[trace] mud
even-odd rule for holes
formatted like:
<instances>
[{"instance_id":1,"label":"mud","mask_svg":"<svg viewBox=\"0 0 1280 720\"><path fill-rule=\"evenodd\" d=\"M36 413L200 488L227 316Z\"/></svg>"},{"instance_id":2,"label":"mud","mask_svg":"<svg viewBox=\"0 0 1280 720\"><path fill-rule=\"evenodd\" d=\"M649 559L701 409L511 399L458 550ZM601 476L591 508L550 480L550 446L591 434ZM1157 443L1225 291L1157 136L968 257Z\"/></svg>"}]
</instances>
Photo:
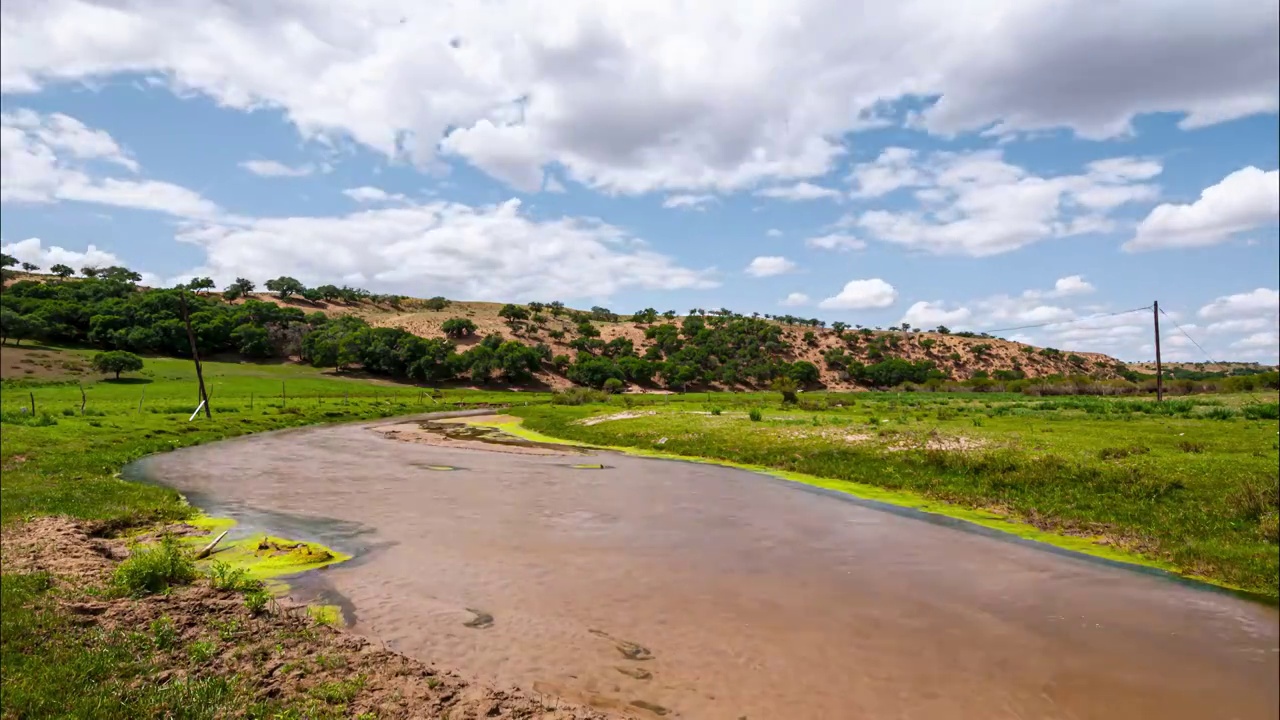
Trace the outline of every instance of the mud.
<instances>
[{"instance_id":1,"label":"mud","mask_svg":"<svg viewBox=\"0 0 1280 720\"><path fill-rule=\"evenodd\" d=\"M563 455L580 453L573 446L545 444L521 439L505 433L496 428L466 423L464 418L435 419L412 423L393 423L375 426L371 429L389 439L453 449L480 450L529 455ZM517 420L509 416L490 415L473 417L474 422L496 423Z\"/></svg>"},{"instance_id":2,"label":"mud","mask_svg":"<svg viewBox=\"0 0 1280 720\"><path fill-rule=\"evenodd\" d=\"M1280 614L1276 609L1130 569L878 509L741 470L600 453L580 461L393 441L358 425L238 439L147 458L136 470L185 492L209 512L239 519L288 518L290 537L322 543L356 558L313 574L354 609L353 629L413 657L441 663L494 686L516 685L640 717L737 718L1071 718L1280 718ZM360 533L329 533L335 527L360 528ZM605 466L589 472L571 466L589 463ZM455 472L431 472L430 466L463 468Z\"/></svg>"}]
</instances>

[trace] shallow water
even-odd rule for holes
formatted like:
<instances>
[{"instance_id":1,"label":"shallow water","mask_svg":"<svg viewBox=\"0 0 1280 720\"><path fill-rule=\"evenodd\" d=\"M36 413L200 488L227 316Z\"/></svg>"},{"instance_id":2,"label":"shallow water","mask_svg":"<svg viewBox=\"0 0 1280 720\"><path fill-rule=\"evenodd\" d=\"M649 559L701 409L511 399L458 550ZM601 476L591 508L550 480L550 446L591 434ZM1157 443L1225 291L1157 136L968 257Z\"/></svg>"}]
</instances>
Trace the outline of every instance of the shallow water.
<instances>
[{"instance_id":1,"label":"shallow water","mask_svg":"<svg viewBox=\"0 0 1280 720\"><path fill-rule=\"evenodd\" d=\"M989 718L1280 718L1280 615L1275 609L1157 577L879 510L752 473L714 466L621 456L533 456L441 448L390 440L362 426L348 425L242 438L147 458L132 469L184 492L205 510L357 554L357 560L313 573L299 586L341 603L354 628L400 651L502 685L517 685L642 716L722 719Z\"/></svg>"}]
</instances>

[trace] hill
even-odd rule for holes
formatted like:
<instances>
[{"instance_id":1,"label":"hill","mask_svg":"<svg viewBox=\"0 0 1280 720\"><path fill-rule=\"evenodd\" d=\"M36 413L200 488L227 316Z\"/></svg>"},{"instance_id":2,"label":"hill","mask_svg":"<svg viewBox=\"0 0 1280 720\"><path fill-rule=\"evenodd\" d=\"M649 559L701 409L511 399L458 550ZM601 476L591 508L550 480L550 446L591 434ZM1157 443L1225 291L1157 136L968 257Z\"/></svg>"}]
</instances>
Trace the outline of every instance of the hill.
<instances>
[{"instance_id":1,"label":"hill","mask_svg":"<svg viewBox=\"0 0 1280 720\"><path fill-rule=\"evenodd\" d=\"M205 281L202 292L188 293L193 326L201 354L238 353L250 359L293 358L316 365L435 384L462 381L560 389L575 384L618 389L760 388L785 375L803 386L840 390L965 381L972 383L1073 376L1111 382L1132 373L1126 365L1103 354L1041 348L978 334L906 328L866 328L791 316L742 316L725 310L677 312L648 309L625 315L600 307L580 311L555 302L520 305L376 295L358 289L333 287L305 288L295 281L284 292L260 293L247 282L224 293L210 292L212 283ZM176 356L190 355L177 290L142 288L126 269L110 269L90 280L8 272L3 296L4 334L16 342L26 338Z\"/></svg>"}]
</instances>

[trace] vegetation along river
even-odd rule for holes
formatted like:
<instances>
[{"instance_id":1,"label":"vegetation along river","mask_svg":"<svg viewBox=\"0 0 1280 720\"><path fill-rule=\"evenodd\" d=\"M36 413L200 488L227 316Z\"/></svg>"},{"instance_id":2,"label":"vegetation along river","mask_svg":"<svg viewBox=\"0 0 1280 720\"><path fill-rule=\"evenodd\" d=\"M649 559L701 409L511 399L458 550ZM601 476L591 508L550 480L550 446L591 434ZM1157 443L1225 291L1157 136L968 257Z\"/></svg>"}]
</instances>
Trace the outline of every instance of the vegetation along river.
<instances>
[{"instance_id":1,"label":"vegetation along river","mask_svg":"<svg viewBox=\"0 0 1280 720\"><path fill-rule=\"evenodd\" d=\"M177 489L210 513L238 518L244 530L264 530L325 543L357 558L312 574L296 586L342 605L353 630L383 641L396 650L502 685L511 684L640 716L722 719L951 718L1187 718L1278 718L1280 616L1270 607L1145 573L883 510L742 470L613 454L520 453L474 441L431 442L415 423L389 434L370 425L345 425L242 438L146 458L130 470Z\"/></svg>"}]
</instances>

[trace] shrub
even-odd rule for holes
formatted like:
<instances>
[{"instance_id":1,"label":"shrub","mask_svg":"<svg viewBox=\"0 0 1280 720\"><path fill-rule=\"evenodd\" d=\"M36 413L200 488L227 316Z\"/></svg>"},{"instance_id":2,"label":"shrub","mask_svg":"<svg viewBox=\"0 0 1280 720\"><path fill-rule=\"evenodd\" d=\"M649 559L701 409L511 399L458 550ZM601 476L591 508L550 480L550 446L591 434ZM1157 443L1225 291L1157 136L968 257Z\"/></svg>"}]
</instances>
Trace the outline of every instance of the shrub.
<instances>
[{"instance_id":1,"label":"shrub","mask_svg":"<svg viewBox=\"0 0 1280 720\"><path fill-rule=\"evenodd\" d=\"M271 598L269 593L265 589L259 588L246 592L244 601L246 608L254 615L261 614L266 608Z\"/></svg>"},{"instance_id":2,"label":"shrub","mask_svg":"<svg viewBox=\"0 0 1280 720\"><path fill-rule=\"evenodd\" d=\"M121 372L130 371L136 372L143 368L143 362L141 358L130 352L116 350L107 352L97 353L92 360L92 367L99 372L115 374L115 378L119 379Z\"/></svg>"},{"instance_id":3,"label":"shrub","mask_svg":"<svg viewBox=\"0 0 1280 720\"><path fill-rule=\"evenodd\" d=\"M751 408L748 414L749 418L752 422L759 422L763 420L763 416L762 411L758 408Z\"/></svg>"},{"instance_id":4,"label":"shrub","mask_svg":"<svg viewBox=\"0 0 1280 720\"><path fill-rule=\"evenodd\" d=\"M1245 418L1255 420L1268 419L1273 420L1280 419L1280 403L1255 403L1244 406L1241 411Z\"/></svg>"},{"instance_id":5,"label":"shrub","mask_svg":"<svg viewBox=\"0 0 1280 720\"><path fill-rule=\"evenodd\" d=\"M220 561L214 561L210 567L209 574L211 584L215 589L230 591L249 591L261 588L261 583L248 577L247 571L243 568L233 568L227 563Z\"/></svg>"},{"instance_id":6,"label":"shrub","mask_svg":"<svg viewBox=\"0 0 1280 720\"><path fill-rule=\"evenodd\" d=\"M451 318L442 322L441 329L447 337L459 338L466 337L476 333L477 327L474 322L466 318Z\"/></svg>"},{"instance_id":7,"label":"shrub","mask_svg":"<svg viewBox=\"0 0 1280 720\"><path fill-rule=\"evenodd\" d=\"M1208 419L1221 420L1230 420L1237 416L1235 409L1224 407L1213 407L1202 416Z\"/></svg>"},{"instance_id":8,"label":"shrub","mask_svg":"<svg viewBox=\"0 0 1280 720\"><path fill-rule=\"evenodd\" d=\"M1150 452L1150 448L1140 445L1135 444L1127 446L1113 447L1104 448L1099 451L1099 456L1101 460L1121 459L1133 455L1146 454Z\"/></svg>"},{"instance_id":9,"label":"shrub","mask_svg":"<svg viewBox=\"0 0 1280 720\"><path fill-rule=\"evenodd\" d=\"M174 585L191 583L197 576L193 560L172 536L165 536L157 547L134 548L133 554L116 568L113 579L113 584L117 590L130 595L138 596L162 592Z\"/></svg>"},{"instance_id":10,"label":"shrub","mask_svg":"<svg viewBox=\"0 0 1280 720\"><path fill-rule=\"evenodd\" d=\"M608 401L608 396L603 392L586 388L571 388L566 390L553 393L551 399L551 403L557 405L581 405L591 403L603 403Z\"/></svg>"},{"instance_id":11,"label":"shrub","mask_svg":"<svg viewBox=\"0 0 1280 720\"><path fill-rule=\"evenodd\" d=\"M1202 453L1205 449L1205 444L1197 441L1184 440L1179 442L1178 446L1181 451L1188 453Z\"/></svg>"},{"instance_id":12,"label":"shrub","mask_svg":"<svg viewBox=\"0 0 1280 720\"><path fill-rule=\"evenodd\" d=\"M604 381L602 388L605 393L610 394L615 394L620 392L624 389L624 385L623 381L615 377L610 377Z\"/></svg>"},{"instance_id":13,"label":"shrub","mask_svg":"<svg viewBox=\"0 0 1280 720\"><path fill-rule=\"evenodd\" d=\"M714 416L720 416L722 413L722 409L718 407L714 407L710 409L710 414Z\"/></svg>"}]
</instances>

